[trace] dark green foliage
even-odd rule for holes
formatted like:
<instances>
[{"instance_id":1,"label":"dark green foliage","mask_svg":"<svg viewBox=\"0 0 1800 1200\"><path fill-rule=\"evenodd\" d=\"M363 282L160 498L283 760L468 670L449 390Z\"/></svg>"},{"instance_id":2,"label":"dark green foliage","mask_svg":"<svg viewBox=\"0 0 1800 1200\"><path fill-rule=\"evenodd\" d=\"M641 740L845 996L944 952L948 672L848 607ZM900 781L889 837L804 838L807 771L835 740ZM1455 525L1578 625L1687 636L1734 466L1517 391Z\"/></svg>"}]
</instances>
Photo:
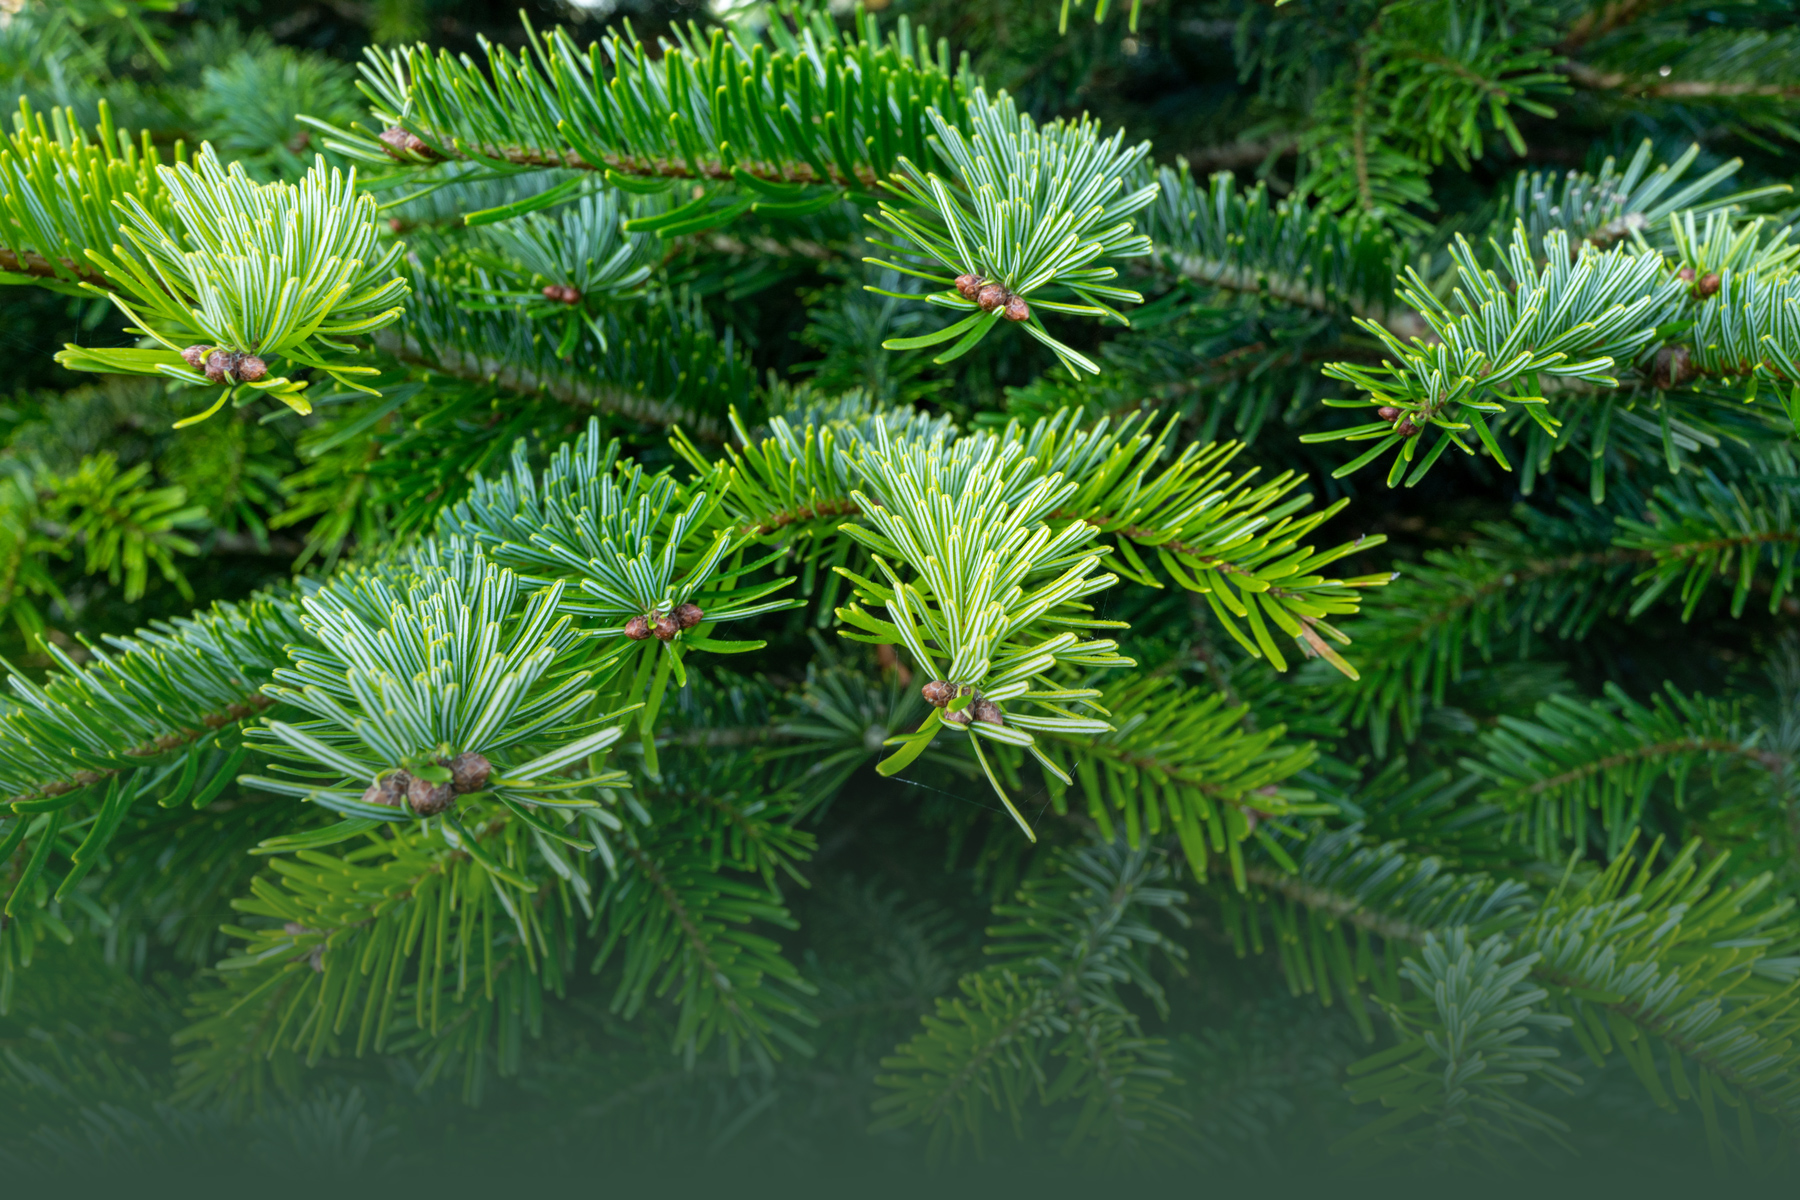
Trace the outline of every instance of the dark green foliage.
<instances>
[{"instance_id":1,"label":"dark green foliage","mask_svg":"<svg viewBox=\"0 0 1800 1200\"><path fill-rule=\"evenodd\" d=\"M731 1162L746 1184L798 1163L1051 1165L1116 1191L1159 1169L1259 1185L1292 1173L1686 1167L1784 1180L1800 1135L1799 547L1800 259L1793 194L1800 50L1789 0L1680 3L1373 0L1062 5L1042 0L692 6L486 3L28 0L0 6L0 70L22 104L0 161L0 270L11 370L0 427L0 1171L10 1180L215 1162L263 1179L524 1165Z\"/></svg>"}]
</instances>

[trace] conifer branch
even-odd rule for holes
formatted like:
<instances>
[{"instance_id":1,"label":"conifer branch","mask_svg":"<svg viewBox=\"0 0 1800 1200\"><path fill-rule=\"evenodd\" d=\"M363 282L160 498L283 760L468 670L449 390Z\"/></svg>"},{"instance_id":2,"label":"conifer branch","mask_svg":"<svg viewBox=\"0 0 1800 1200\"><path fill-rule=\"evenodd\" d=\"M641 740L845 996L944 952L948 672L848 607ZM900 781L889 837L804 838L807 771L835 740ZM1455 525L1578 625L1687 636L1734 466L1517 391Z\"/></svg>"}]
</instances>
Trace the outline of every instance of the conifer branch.
<instances>
[{"instance_id":1,"label":"conifer branch","mask_svg":"<svg viewBox=\"0 0 1800 1200\"><path fill-rule=\"evenodd\" d=\"M757 202L773 210L811 200L807 187L871 189L891 173L900 154L926 161L926 109L934 107L959 122L964 82L951 74L948 48L940 42L935 58L904 17L884 40L871 14L859 14L857 33L847 36L821 12L800 17L795 31L777 19L754 47L720 30L673 30L675 41L656 57L639 41L611 35L583 54L562 30L531 37L530 47L515 54L488 44L486 74L444 52L434 57L425 47L368 51L363 86L386 130L379 139L321 125L330 147L368 161L422 164L463 157L500 169L570 168L599 171L630 180L740 182L751 191L738 212ZM705 206L695 204L683 219L688 224ZM696 229L719 221L707 216Z\"/></svg>"},{"instance_id":2,"label":"conifer branch","mask_svg":"<svg viewBox=\"0 0 1800 1200\"><path fill-rule=\"evenodd\" d=\"M1157 949L1178 959L1181 949L1150 922L1156 912L1179 919L1182 893L1163 886L1169 870L1148 851L1098 843L1059 855L1057 874L1023 887L1013 903L995 907L1002 923L988 930L994 965L960 979L957 998L939 1000L920 1032L883 1061L875 1131L925 1125L929 1152L940 1159L967 1141L980 1150L985 1144L990 1109L1022 1133L1026 1103L1033 1092L1042 1106L1080 1102L1069 1147L1091 1140L1103 1151L1130 1156L1173 1141L1174 1127L1185 1115L1162 1095L1173 1081L1156 1042L1142 1036L1117 987L1129 982L1160 1005L1163 992L1149 971L1149 953Z\"/></svg>"},{"instance_id":3,"label":"conifer branch","mask_svg":"<svg viewBox=\"0 0 1800 1200\"><path fill-rule=\"evenodd\" d=\"M1642 819L1655 784L1665 777L1672 785L1673 801L1679 808L1697 772L1710 773L1714 788L1745 786L1738 768L1749 768L1778 782L1794 767L1791 756L1757 745L1761 732L1748 727L1737 705L1682 693L1668 685L1646 705L1638 704L1609 682L1603 700L1589 703L1558 696L1537 705L1533 721L1502 715L1496 728L1481 735L1481 757L1464 757L1462 765L1491 784L1481 796L1512 815L1512 823L1547 861L1561 856L1567 840L1586 841L1589 810L1594 811L1606 836L1608 857L1615 857Z\"/></svg>"},{"instance_id":4,"label":"conifer branch","mask_svg":"<svg viewBox=\"0 0 1800 1200\"><path fill-rule=\"evenodd\" d=\"M83 668L54 644L47 649L59 668L41 687L14 673L10 684L19 701L0 718L0 789L13 803L74 802L78 790L139 767L264 711L273 702L258 692L276 666L286 661L286 645L305 640L298 622L298 607L290 597L267 593L242 604L220 603L204 614L153 625L133 638L106 638L107 647L91 647L92 661Z\"/></svg>"},{"instance_id":5,"label":"conifer branch","mask_svg":"<svg viewBox=\"0 0 1800 1200\"><path fill-rule=\"evenodd\" d=\"M410 279L414 295L402 322L375 334L375 346L398 360L451 377L524 395L547 395L578 409L596 410L663 428L680 425L708 443L724 439L723 415L754 388L748 369L729 329L717 335L696 301L683 298L607 309L595 319L604 341L583 336L567 353L535 323L503 310L471 310L451 287L419 270Z\"/></svg>"},{"instance_id":6,"label":"conifer branch","mask_svg":"<svg viewBox=\"0 0 1800 1200\"><path fill-rule=\"evenodd\" d=\"M1402 337L1423 334L1427 329L1421 319L1393 304L1393 280L1402 268L1405 249L1383 225L1359 213L1335 216L1291 199L1273 202L1263 182L1241 193L1231 173L1214 174L1207 188L1198 183L1184 165L1158 169L1159 197L1147 215L1146 227L1155 244L1155 261L1187 279L1208 286L1263 295L1302 308L1378 321Z\"/></svg>"},{"instance_id":7,"label":"conifer branch","mask_svg":"<svg viewBox=\"0 0 1800 1200\"><path fill-rule=\"evenodd\" d=\"M755 926L796 927L771 879L777 868L792 873L791 858L805 858L812 844L809 835L775 829L783 811L773 808L739 809L730 804L672 805L664 800L650 829L626 832L617 868L598 896L592 930L605 930L592 967L598 973L618 956L620 975L611 1007L629 1019L653 997L671 996L678 1008L671 1049L690 1064L715 1040L723 1042L730 1067L735 1072L744 1051L779 1059L783 1046L805 1057L813 1052L798 1030L818 1023L798 998L817 991ZM764 875L764 888L738 877L746 873Z\"/></svg>"},{"instance_id":8,"label":"conifer branch","mask_svg":"<svg viewBox=\"0 0 1800 1200\"><path fill-rule=\"evenodd\" d=\"M1210 860L1223 856L1241 887L1246 867L1240 848L1264 820L1282 821L1328 811L1311 803L1312 793L1288 782L1313 762L1317 752L1313 744L1285 742L1286 728L1279 724L1254 729L1246 725L1249 704L1230 704L1223 693L1204 695L1165 677L1142 673L1105 689L1104 701L1115 730L1092 739L1045 738L1044 752L1079 783L1090 817L1104 840L1115 840L1118 821L1129 845L1169 829L1176 835L1196 880L1205 881ZM1045 778L1058 814L1067 810L1067 785L1048 773Z\"/></svg>"}]
</instances>

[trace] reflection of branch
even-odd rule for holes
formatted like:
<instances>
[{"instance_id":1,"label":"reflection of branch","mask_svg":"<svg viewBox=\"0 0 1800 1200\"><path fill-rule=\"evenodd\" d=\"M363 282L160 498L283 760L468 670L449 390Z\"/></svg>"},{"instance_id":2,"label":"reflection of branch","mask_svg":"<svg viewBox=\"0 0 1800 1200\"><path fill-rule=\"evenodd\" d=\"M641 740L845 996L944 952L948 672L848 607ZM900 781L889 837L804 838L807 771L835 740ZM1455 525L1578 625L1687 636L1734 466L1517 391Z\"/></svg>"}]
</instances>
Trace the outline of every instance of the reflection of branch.
<instances>
[{"instance_id":1,"label":"reflection of branch","mask_svg":"<svg viewBox=\"0 0 1800 1200\"><path fill-rule=\"evenodd\" d=\"M1578 63L1571 62L1563 65L1562 69L1571 81L1582 87L1594 90L1622 90L1637 96L1651 98L1695 98L1756 96L1789 98L1800 97L1800 85L1647 79L1614 72L1606 72Z\"/></svg>"}]
</instances>

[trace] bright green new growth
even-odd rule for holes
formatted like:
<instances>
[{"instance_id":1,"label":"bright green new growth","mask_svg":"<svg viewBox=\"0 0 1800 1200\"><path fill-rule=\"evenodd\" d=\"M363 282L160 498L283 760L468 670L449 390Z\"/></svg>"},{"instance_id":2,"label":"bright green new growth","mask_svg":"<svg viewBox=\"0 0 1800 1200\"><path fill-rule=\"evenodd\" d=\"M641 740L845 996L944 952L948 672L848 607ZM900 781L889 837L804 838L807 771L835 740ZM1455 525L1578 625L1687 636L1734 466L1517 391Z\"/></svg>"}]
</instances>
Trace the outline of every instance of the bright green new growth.
<instances>
[{"instance_id":1,"label":"bright green new growth","mask_svg":"<svg viewBox=\"0 0 1800 1200\"><path fill-rule=\"evenodd\" d=\"M972 314L930 335L884 342L884 349L912 349L959 339L933 361L945 364L968 352L1003 318L1023 322L1026 331L1052 349L1073 375L1100 373L1093 361L1051 336L1029 309L1127 320L1111 305L1143 302L1139 293L1105 284L1118 275L1114 267L1093 265L1097 259L1148 254L1150 239L1135 230L1129 218L1155 201L1159 186L1154 182L1119 195L1150 147L1145 142L1126 150L1122 130L1103 143L1094 122L1056 123L1041 129L1017 113L1009 96L992 101L978 88L967 102L974 130L968 139L934 109L927 112L937 132L932 145L952 167L969 202L960 201L941 179L902 157L891 189L914 205L914 212L883 205L870 222L909 245L896 246L870 239L878 247L925 256L952 273L953 280L900 267L906 273L949 285L969 276L1028 302L1022 318L1005 298L991 304L956 287L927 297L933 303ZM1037 297L1040 288L1064 287L1085 303L1076 305Z\"/></svg>"},{"instance_id":2,"label":"bright green new growth","mask_svg":"<svg viewBox=\"0 0 1800 1200\"><path fill-rule=\"evenodd\" d=\"M1099 733L1111 728L1103 720L1074 711L1077 705L1103 714L1097 689L1058 684L1057 668L1131 666L1112 640L1083 638L1077 630L1123 628L1125 624L1094 619L1083 599L1118 582L1112 574L1093 575L1102 555L1087 547L1099 530L1078 519L1055 531L1043 520L1077 489L1056 475L1040 478L1020 493L1014 483L1030 463L1013 455L979 455L965 442L962 455L948 456L941 441L896 452L879 426L877 451L863 462L879 501L854 491L853 498L874 529L845 525L842 532L870 549L884 584L837 569L850 579L861 602L882 604L890 619L876 619L855 604L836 610L851 639L905 647L920 669L949 686L924 723L880 769L891 776L923 752L944 724L962 725L988 779L1024 832L1036 838L1007 795L980 746L983 739L1024 748L1057 779L1071 783L1066 773L1038 750L1032 733ZM888 559L910 566L918 580L903 580ZM1018 700L1010 712L996 706Z\"/></svg>"},{"instance_id":3,"label":"bright green new growth","mask_svg":"<svg viewBox=\"0 0 1800 1200\"><path fill-rule=\"evenodd\" d=\"M357 194L354 169L347 177L318 159L299 185L253 183L240 167L222 168L210 147L203 147L194 167L158 168L178 230L169 229L132 197L126 197L123 231L132 249L114 244L110 254L87 251L117 291L111 297L143 333L165 349L125 351L66 349L58 360L75 369L156 373L197 386L218 385L209 356L216 351L292 362L323 371L342 385L368 391L349 376L378 374L376 368L329 360L323 351L351 352L354 348L339 339L373 332L398 320L407 282L395 269L404 247L396 243L380 246L374 200ZM192 422L212 416L240 386L267 393L303 414L310 411L303 382L267 374L229 367L226 392ZM192 362L183 353L193 345L200 348Z\"/></svg>"}]
</instances>

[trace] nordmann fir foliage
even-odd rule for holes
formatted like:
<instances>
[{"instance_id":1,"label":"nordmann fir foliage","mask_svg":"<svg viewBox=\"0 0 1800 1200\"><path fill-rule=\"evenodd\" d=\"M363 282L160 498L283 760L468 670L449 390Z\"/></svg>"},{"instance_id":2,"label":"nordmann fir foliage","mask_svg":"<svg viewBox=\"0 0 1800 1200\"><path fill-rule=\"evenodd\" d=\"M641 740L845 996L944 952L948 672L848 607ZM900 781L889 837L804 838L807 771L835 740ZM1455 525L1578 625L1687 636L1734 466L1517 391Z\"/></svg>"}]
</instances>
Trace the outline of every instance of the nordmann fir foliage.
<instances>
[{"instance_id":1,"label":"nordmann fir foliage","mask_svg":"<svg viewBox=\"0 0 1800 1200\"><path fill-rule=\"evenodd\" d=\"M1444 0L1096 5L1092 23L1038 0L647 7L596 29L592 6L309 6L260 33L254 5L28 1L0 7L0 64L20 102L0 163L0 281L21 355L0 415L0 1093L25 1098L0 1138L8 1178L58 1170L91 1135L134 1164L191 1144L269 1168L277 1141L334 1146L348 1167L482 1154L875 1155L882 1163L1077 1160L1110 1173L1194 1163L1458 1168L1537 1155L1557 1168L1606 1156L1777 1176L1799 1139L1800 635L1794 633L1800 286L1792 171L1800 53L1782 4L1457 4Z\"/></svg>"}]
</instances>

